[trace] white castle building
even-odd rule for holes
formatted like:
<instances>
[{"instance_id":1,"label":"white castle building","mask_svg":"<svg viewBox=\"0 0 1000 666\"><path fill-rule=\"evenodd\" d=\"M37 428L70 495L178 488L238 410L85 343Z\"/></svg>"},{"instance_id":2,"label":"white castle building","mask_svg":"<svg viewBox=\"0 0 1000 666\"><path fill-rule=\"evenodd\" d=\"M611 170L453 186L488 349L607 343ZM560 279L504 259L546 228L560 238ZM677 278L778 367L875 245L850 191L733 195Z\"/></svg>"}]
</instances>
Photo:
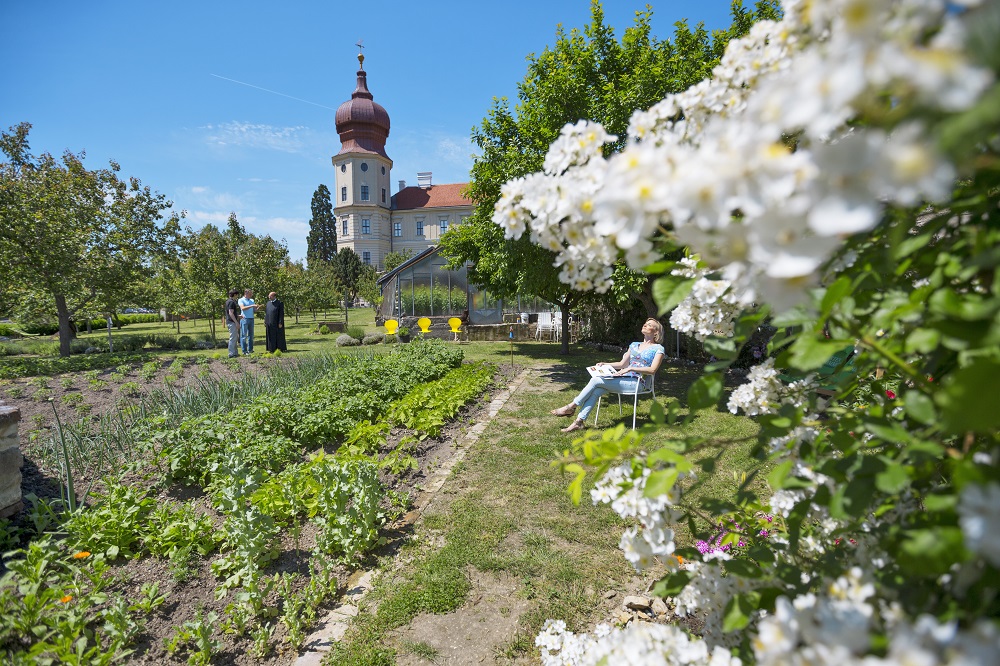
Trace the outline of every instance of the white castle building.
<instances>
[{"instance_id":1,"label":"white castle building","mask_svg":"<svg viewBox=\"0 0 1000 666\"><path fill-rule=\"evenodd\" d=\"M350 247L360 256L363 262L381 269L387 253L409 250L416 255L437 244L441 235L454 225L461 224L473 211L475 205L461 194L467 183L433 185L431 172L419 172L417 186L408 186L401 180L396 194L389 196L393 161L384 150L390 129L389 114L375 101L367 86L367 75L363 68L364 55L358 54L359 66L356 89L349 100L340 105L335 116L336 129L341 139L341 150L331 158L335 171L335 186L330 188L337 224L337 248Z\"/></svg>"}]
</instances>

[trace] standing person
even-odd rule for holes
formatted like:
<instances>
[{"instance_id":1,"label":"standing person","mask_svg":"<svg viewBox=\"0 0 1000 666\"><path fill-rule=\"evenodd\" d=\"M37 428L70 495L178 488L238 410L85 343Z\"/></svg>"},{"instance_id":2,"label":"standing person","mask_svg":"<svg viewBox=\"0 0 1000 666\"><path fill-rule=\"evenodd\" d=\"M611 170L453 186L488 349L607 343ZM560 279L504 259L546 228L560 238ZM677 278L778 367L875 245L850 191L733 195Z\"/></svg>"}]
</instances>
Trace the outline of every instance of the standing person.
<instances>
[{"instance_id":1,"label":"standing person","mask_svg":"<svg viewBox=\"0 0 1000 666\"><path fill-rule=\"evenodd\" d=\"M657 319L649 318L642 327L642 341L631 343L621 360L615 363L600 362L596 366L609 366L616 371L609 377L593 376L587 386L567 405L551 411L555 416L572 416L579 405L583 407L578 416L563 432L571 432L583 428L591 410L601 396L609 392L634 392L644 377L655 375L666 352L660 343L663 338L663 327Z\"/></svg>"},{"instance_id":2,"label":"standing person","mask_svg":"<svg viewBox=\"0 0 1000 666\"><path fill-rule=\"evenodd\" d=\"M273 353L277 348L283 352L287 351L284 324L284 309L282 301L278 299L275 292L268 293L268 301L265 306L265 334L266 348L269 353Z\"/></svg>"},{"instance_id":3,"label":"standing person","mask_svg":"<svg viewBox=\"0 0 1000 666\"><path fill-rule=\"evenodd\" d=\"M238 303L243 315L241 330L241 345L244 356L253 353L254 331L254 315L256 311L260 306L256 305L253 299L253 291L247 288L244 293L244 297L239 299Z\"/></svg>"},{"instance_id":4,"label":"standing person","mask_svg":"<svg viewBox=\"0 0 1000 666\"><path fill-rule=\"evenodd\" d=\"M241 327L241 319L240 308L237 301L237 297L239 293L237 289L231 289L228 293L228 299L225 304L224 309L224 317L229 333L228 356L231 358L239 356L239 339Z\"/></svg>"}]
</instances>

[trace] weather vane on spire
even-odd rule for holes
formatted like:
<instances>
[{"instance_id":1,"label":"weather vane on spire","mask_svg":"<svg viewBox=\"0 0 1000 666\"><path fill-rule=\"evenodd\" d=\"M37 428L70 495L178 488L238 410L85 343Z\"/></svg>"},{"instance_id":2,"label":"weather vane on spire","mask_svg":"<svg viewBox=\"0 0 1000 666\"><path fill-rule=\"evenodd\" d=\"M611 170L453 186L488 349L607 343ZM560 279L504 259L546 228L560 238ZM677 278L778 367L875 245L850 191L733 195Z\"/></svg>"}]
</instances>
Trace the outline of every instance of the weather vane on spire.
<instances>
[{"instance_id":1,"label":"weather vane on spire","mask_svg":"<svg viewBox=\"0 0 1000 666\"><path fill-rule=\"evenodd\" d=\"M363 43L363 39L359 39L355 45L359 48L358 58L360 67L363 69L363 65L364 57L362 49L364 48Z\"/></svg>"}]
</instances>

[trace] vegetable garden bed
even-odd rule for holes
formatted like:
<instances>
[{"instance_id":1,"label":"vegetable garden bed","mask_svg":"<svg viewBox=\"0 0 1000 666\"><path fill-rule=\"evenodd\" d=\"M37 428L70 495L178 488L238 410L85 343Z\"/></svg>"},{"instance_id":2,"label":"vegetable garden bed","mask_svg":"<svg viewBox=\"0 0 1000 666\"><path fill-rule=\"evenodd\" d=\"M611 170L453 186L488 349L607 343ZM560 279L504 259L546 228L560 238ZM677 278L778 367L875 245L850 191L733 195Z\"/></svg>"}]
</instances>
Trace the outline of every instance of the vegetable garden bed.
<instances>
[{"instance_id":1,"label":"vegetable garden bed","mask_svg":"<svg viewBox=\"0 0 1000 666\"><path fill-rule=\"evenodd\" d=\"M6 547L23 546L5 558L7 570L0 585L0 652L9 663L38 663L45 660L108 663L124 659L131 663L258 663L287 658L297 650L320 609L337 599L352 571L396 545L409 495L428 464L447 455L450 445L449 428L460 429L474 402L495 383L494 366L462 363L461 349L438 343L420 341L385 355L322 357L239 380L208 381L182 391L158 411L145 402L134 408L133 419L60 444L71 469L81 469L69 455L99 457L118 470L104 477L89 496L70 475L62 480L75 491L63 499L34 499L16 529L5 530Z\"/></svg>"}]
</instances>

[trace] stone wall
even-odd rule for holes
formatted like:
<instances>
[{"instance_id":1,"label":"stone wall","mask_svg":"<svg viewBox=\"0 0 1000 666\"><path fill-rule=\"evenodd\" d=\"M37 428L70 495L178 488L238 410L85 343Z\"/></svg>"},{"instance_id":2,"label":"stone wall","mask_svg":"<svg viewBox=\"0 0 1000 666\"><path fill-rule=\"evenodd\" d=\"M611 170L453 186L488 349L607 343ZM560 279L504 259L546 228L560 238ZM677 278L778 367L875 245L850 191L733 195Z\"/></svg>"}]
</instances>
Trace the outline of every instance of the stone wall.
<instances>
[{"instance_id":1,"label":"stone wall","mask_svg":"<svg viewBox=\"0 0 1000 666\"><path fill-rule=\"evenodd\" d=\"M20 411L16 408L0 404L0 517L7 518L17 513L22 509L21 479L21 467L23 458L19 448L18 425L20 418Z\"/></svg>"}]
</instances>

